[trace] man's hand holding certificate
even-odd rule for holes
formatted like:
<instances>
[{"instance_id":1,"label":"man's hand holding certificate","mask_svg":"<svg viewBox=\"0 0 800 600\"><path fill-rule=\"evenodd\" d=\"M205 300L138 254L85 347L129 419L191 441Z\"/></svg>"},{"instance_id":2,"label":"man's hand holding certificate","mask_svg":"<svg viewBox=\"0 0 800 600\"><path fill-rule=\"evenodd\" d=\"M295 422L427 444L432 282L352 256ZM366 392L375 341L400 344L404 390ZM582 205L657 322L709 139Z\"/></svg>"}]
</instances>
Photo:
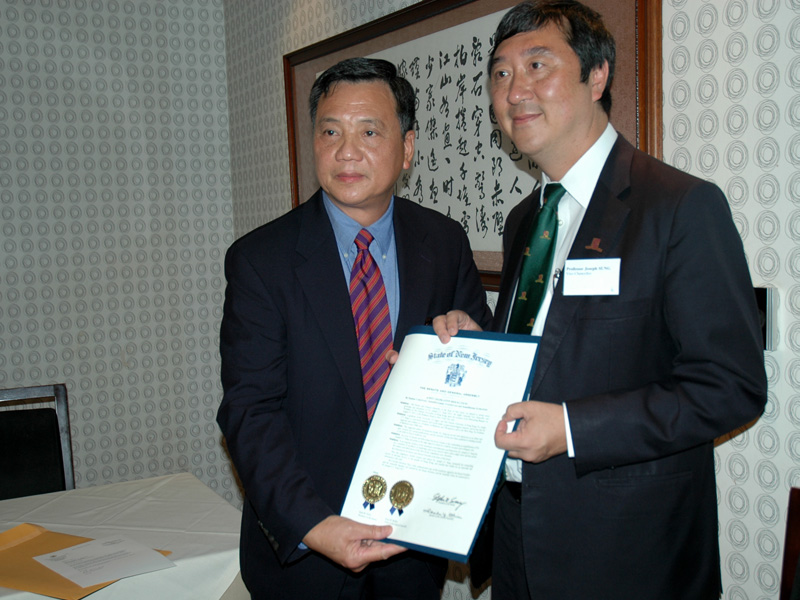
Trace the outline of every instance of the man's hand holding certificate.
<instances>
[{"instance_id":1,"label":"man's hand holding certificate","mask_svg":"<svg viewBox=\"0 0 800 600\"><path fill-rule=\"evenodd\" d=\"M462 331L447 344L442 344L431 328L418 327L406 336L398 361L393 368L370 426L341 514L361 523L393 526L393 533L387 541L464 562L468 557L498 480L505 453L494 445L494 432L509 403L524 400L533 375L538 337Z\"/></svg>"}]
</instances>

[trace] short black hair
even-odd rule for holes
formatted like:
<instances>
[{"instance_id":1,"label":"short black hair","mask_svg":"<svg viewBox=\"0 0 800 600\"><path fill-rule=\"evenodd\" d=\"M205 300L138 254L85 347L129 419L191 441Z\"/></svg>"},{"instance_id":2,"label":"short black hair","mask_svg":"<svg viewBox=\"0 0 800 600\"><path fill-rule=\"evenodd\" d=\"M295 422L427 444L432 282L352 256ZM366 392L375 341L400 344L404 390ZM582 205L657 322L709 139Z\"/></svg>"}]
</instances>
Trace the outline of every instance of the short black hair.
<instances>
[{"instance_id":1,"label":"short black hair","mask_svg":"<svg viewBox=\"0 0 800 600\"><path fill-rule=\"evenodd\" d=\"M386 60L357 57L344 60L329 68L318 77L312 86L309 98L309 105L312 124L315 123L317 108L320 99L332 92L335 85L340 82L356 83L360 82L381 81L387 84L395 97L397 114L403 134L414 128L416 98L413 86L404 78L398 75L395 65Z\"/></svg>"},{"instance_id":2,"label":"short black hair","mask_svg":"<svg viewBox=\"0 0 800 600\"><path fill-rule=\"evenodd\" d=\"M537 30L552 23L562 32L566 41L576 54L581 66L581 82L586 84L593 69L602 67L607 61L609 69L608 79L600 101L602 107L608 115L612 104L610 88L613 80L615 66L615 42L613 37L605 26L599 13L575 0L528 0L513 8L504 15L495 32L493 46L490 54L489 69L492 68L495 52L503 41L518 34Z\"/></svg>"}]
</instances>

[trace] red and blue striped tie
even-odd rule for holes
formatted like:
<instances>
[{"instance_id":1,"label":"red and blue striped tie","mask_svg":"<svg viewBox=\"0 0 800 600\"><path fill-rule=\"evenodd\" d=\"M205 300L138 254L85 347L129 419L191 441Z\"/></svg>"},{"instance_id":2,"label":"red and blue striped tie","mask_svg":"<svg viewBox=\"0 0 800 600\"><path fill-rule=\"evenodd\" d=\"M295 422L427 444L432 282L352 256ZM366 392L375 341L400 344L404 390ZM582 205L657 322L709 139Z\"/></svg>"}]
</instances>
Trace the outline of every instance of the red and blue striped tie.
<instances>
[{"instance_id":1,"label":"red and blue striped tie","mask_svg":"<svg viewBox=\"0 0 800 600\"><path fill-rule=\"evenodd\" d=\"M358 252L351 272L350 285L350 296L359 349L363 383L368 419L372 417L382 390L390 371L390 366L384 357L392 345L392 335L389 309L383 280L379 269L369 251L369 246L374 238L366 229L362 229L355 239Z\"/></svg>"}]
</instances>

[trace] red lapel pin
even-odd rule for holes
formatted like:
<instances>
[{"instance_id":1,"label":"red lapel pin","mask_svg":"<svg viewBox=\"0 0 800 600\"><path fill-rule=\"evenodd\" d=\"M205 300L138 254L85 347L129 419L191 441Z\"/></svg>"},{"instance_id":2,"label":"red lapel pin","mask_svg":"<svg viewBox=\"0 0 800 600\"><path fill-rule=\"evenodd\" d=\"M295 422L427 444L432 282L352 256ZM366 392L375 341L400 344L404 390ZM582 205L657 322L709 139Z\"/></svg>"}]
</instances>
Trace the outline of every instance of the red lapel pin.
<instances>
[{"instance_id":1,"label":"red lapel pin","mask_svg":"<svg viewBox=\"0 0 800 600\"><path fill-rule=\"evenodd\" d=\"M601 248L600 247L601 239L599 238L593 238L591 244L587 246L585 246L585 249L595 251L599 253L603 253L603 249Z\"/></svg>"}]
</instances>

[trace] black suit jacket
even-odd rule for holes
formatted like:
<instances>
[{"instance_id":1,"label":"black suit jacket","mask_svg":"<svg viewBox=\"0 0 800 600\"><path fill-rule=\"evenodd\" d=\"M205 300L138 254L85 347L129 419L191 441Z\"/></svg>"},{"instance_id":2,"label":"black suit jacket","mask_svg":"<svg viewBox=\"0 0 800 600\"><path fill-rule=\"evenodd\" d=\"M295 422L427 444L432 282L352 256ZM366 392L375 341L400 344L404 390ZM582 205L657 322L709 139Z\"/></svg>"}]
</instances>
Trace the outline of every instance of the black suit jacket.
<instances>
[{"instance_id":1,"label":"black suit jacket","mask_svg":"<svg viewBox=\"0 0 800 600\"><path fill-rule=\"evenodd\" d=\"M236 242L226 254L227 289L220 338L224 397L217 417L245 492L241 546L242 576L250 590L281 589L287 598L309 593L309 581L315 585L314 598L336 597L346 573L315 553L297 549L303 537L314 525L340 510L368 427L358 352L348 290L331 225L319 191L312 199L280 218L253 231ZM487 326L491 317L466 235L457 222L401 198L395 199L393 216L400 286L400 307L393 347L398 349L408 329L452 308L461 308Z\"/></svg>"},{"instance_id":2,"label":"black suit jacket","mask_svg":"<svg viewBox=\"0 0 800 600\"><path fill-rule=\"evenodd\" d=\"M560 455L541 464L523 463L522 520L527 577L532 597L543 600L700 599L719 597L720 581L713 439L758 417L767 399L760 326L742 244L723 193L715 186L670 167L637 150L620 136L606 162L568 258L573 259L621 258L619 296L563 296L563 276L557 286L541 340L531 399L567 404L576 458ZM494 326L501 330L507 319L526 235L538 207L538 191L520 203L509 215L504 240L506 258Z\"/></svg>"}]
</instances>

